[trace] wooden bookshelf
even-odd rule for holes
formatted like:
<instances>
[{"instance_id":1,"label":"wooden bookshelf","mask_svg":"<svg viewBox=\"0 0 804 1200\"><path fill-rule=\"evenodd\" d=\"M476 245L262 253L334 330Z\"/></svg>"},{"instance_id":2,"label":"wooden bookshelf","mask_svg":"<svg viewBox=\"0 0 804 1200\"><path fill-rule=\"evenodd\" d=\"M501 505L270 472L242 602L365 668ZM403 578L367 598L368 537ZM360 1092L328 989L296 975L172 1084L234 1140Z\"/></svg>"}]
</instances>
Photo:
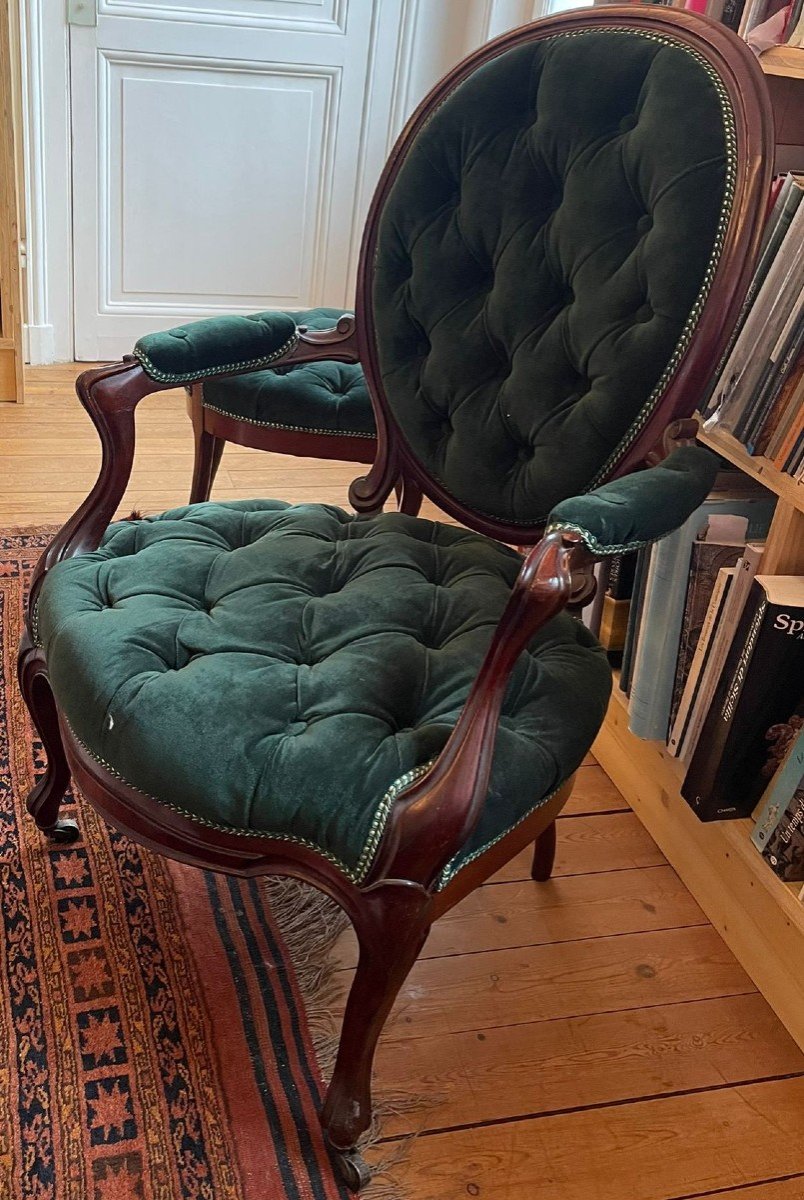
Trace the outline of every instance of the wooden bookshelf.
<instances>
[{"instance_id":1,"label":"wooden bookshelf","mask_svg":"<svg viewBox=\"0 0 804 1200\"><path fill-rule=\"evenodd\" d=\"M804 79L804 48L782 45L772 47L762 53L759 57L760 65L766 74L771 75L797 79Z\"/></svg>"},{"instance_id":2,"label":"wooden bookshelf","mask_svg":"<svg viewBox=\"0 0 804 1200\"><path fill-rule=\"evenodd\" d=\"M804 906L797 897L800 886L783 884L762 860L750 840L752 820L701 823L679 793L685 767L660 742L641 740L629 732L627 702L616 683L606 720L593 749L599 763L625 797L706 914L799 1045L804 1049ZM779 497L759 571L771 574L804 574L804 489L763 458L752 458L736 440L724 433L700 433L700 440Z\"/></svg>"},{"instance_id":3,"label":"wooden bookshelf","mask_svg":"<svg viewBox=\"0 0 804 1200\"><path fill-rule=\"evenodd\" d=\"M804 906L796 898L796 889L781 882L770 870L750 842L751 820L701 823L679 794L684 768L660 743L636 738L628 731L628 714L624 694L615 686L607 718L592 750L599 763L627 799L637 815L706 914L798 1044L804 1050Z\"/></svg>"}]
</instances>

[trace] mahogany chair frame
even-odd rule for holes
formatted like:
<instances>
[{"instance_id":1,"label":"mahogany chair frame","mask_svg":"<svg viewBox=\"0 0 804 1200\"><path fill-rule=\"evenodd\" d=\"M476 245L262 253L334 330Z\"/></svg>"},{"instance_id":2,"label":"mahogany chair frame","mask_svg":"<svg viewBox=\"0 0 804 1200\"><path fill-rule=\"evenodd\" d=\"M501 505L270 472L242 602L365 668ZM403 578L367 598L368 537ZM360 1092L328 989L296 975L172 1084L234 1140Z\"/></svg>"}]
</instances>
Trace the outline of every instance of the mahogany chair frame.
<instances>
[{"instance_id":1,"label":"mahogany chair frame","mask_svg":"<svg viewBox=\"0 0 804 1200\"><path fill-rule=\"evenodd\" d=\"M19 658L20 685L47 753L48 767L26 803L38 826L55 840L70 840L78 831L57 817L71 775L88 801L111 823L150 848L196 866L243 876L270 874L294 876L326 892L344 908L355 927L360 947L359 963L346 1008L339 1052L320 1120L342 1178L355 1190L367 1180L367 1170L355 1147L371 1118L371 1066L377 1039L401 985L436 920L526 846L535 842L533 878L549 878L555 845L555 819L572 791L572 778L518 826L437 890L438 875L471 834L485 802L500 708L511 668L535 632L588 586L590 558L575 534L509 525L465 507L424 470L403 439L383 394L373 337L370 269L377 237L377 219L410 140L448 93L479 65L524 42L574 30L617 26L668 34L692 46L713 65L728 91L735 114L739 166L733 211L709 294L692 339L659 404L609 478L661 461L670 440L693 437L695 426L688 420L735 323L759 245L772 161L773 125L762 74L749 50L722 26L672 8L606 7L561 15L505 34L459 64L414 113L382 175L365 227L355 317L343 316L332 331L304 333L280 365L330 359L363 364L378 424L378 453L370 472L353 483L349 498L360 513L378 512L401 475L464 525L507 542L531 547L458 722L433 767L397 798L368 878L356 887L324 858L298 844L213 830L182 816L135 791L89 756L73 735L55 700L43 651L35 645L35 601L46 572L63 559L95 550L119 506L131 472L135 446L134 411L143 396L169 388L151 379L134 359L84 373L77 381L77 394L97 429L103 448L102 467L91 493L43 554L33 580L28 622ZM221 438L234 430L206 423L197 438ZM214 454L208 455L201 487L214 473Z\"/></svg>"}]
</instances>

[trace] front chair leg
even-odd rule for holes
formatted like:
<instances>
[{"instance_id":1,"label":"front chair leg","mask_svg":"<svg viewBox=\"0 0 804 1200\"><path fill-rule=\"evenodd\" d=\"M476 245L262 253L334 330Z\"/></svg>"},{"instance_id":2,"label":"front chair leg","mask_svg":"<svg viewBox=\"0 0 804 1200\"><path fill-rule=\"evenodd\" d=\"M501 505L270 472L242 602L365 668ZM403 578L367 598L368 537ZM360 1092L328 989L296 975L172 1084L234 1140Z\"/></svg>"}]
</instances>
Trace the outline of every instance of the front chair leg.
<instances>
[{"instance_id":1,"label":"front chair leg","mask_svg":"<svg viewBox=\"0 0 804 1200\"><path fill-rule=\"evenodd\" d=\"M360 948L359 961L347 1002L337 1058L323 1108L321 1119L328 1147L343 1181L354 1192L370 1181L369 1169L357 1150L358 1139L371 1123L371 1073L377 1041L397 995L425 941L430 927L430 897L419 885L397 882L378 884L362 893L361 909L353 915Z\"/></svg>"},{"instance_id":2,"label":"front chair leg","mask_svg":"<svg viewBox=\"0 0 804 1200\"><path fill-rule=\"evenodd\" d=\"M531 874L532 879L539 882L547 881L551 875L554 864L556 849L556 822L554 819L538 837L535 842Z\"/></svg>"},{"instance_id":3,"label":"front chair leg","mask_svg":"<svg viewBox=\"0 0 804 1200\"><path fill-rule=\"evenodd\" d=\"M44 658L26 634L21 645L18 663L18 674L22 695L46 752L47 764L44 775L27 797L26 806L37 826L53 841L63 843L75 841L80 835L77 824L70 820L58 820L59 809L70 782L70 774L59 727L56 704L47 674Z\"/></svg>"}]
</instances>

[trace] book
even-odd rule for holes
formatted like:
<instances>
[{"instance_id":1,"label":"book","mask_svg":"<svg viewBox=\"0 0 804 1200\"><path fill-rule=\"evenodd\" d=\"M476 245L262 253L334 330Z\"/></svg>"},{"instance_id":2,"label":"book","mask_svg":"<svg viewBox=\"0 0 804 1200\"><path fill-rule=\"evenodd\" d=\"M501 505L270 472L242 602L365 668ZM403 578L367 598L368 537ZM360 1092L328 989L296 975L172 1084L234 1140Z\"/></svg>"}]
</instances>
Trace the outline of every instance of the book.
<instances>
[{"instance_id":1,"label":"book","mask_svg":"<svg viewBox=\"0 0 804 1200\"><path fill-rule=\"evenodd\" d=\"M620 688L626 695L630 696L634 657L634 653L638 639L639 629L644 602L645 587L647 580L647 567L650 554L650 547L644 547L637 551L635 573L628 619L619 684Z\"/></svg>"},{"instance_id":2,"label":"book","mask_svg":"<svg viewBox=\"0 0 804 1200\"><path fill-rule=\"evenodd\" d=\"M735 436L744 443L750 455L755 453L756 437L768 416L776 396L781 389L804 345L804 288L801 293L765 363L753 397L746 409L743 417L735 429Z\"/></svg>"},{"instance_id":3,"label":"book","mask_svg":"<svg viewBox=\"0 0 804 1200\"><path fill-rule=\"evenodd\" d=\"M685 762L689 763L702 731L730 648L762 556L762 546L748 544L736 565L734 580L712 636L709 652L687 720L683 735L676 753Z\"/></svg>"},{"instance_id":4,"label":"book","mask_svg":"<svg viewBox=\"0 0 804 1200\"><path fill-rule=\"evenodd\" d=\"M736 32L739 27L745 5L745 0L725 0L721 17L721 22L729 28Z\"/></svg>"},{"instance_id":5,"label":"book","mask_svg":"<svg viewBox=\"0 0 804 1200\"><path fill-rule=\"evenodd\" d=\"M763 789L762 768L766 758L765 733L772 725L785 721L801 699L801 686L804 675L804 577L759 575L755 578L697 745L680 791L702 821L749 816Z\"/></svg>"},{"instance_id":6,"label":"book","mask_svg":"<svg viewBox=\"0 0 804 1200\"><path fill-rule=\"evenodd\" d=\"M663 740L667 738L677 653L692 546L711 518L720 515L748 518L746 536L765 537L775 501L752 489L741 498L716 489L678 530L653 545L649 562L641 626L635 649L629 713L629 729L638 737ZM727 487L732 486L730 475L726 475Z\"/></svg>"},{"instance_id":7,"label":"book","mask_svg":"<svg viewBox=\"0 0 804 1200\"><path fill-rule=\"evenodd\" d=\"M734 566L744 551L747 522L746 518L713 517L692 546L678 649L669 718L668 738L676 716L695 652L707 614L711 597L721 569Z\"/></svg>"},{"instance_id":8,"label":"book","mask_svg":"<svg viewBox=\"0 0 804 1200\"><path fill-rule=\"evenodd\" d=\"M789 172L784 179L764 229L759 259L733 331L716 370L714 380L705 402L699 408L705 421L712 416L719 402L719 388L727 365L756 299L777 259L779 252L804 196L804 179Z\"/></svg>"},{"instance_id":9,"label":"book","mask_svg":"<svg viewBox=\"0 0 804 1200\"><path fill-rule=\"evenodd\" d=\"M799 710L785 724L772 726L766 735L766 741L770 741L775 753L771 755L770 764L776 768L771 773L770 781L763 794L754 829L751 836L754 844L760 851L764 849L769 835L779 822L791 797L804 776L804 718ZM780 759L775 756L778 752L780 741L785 752Z\"/></svg>"},{"instance_id":10,"label":"book","mask_svg":"<svg viewBox=\"0 0 804 1200\"><path fill-rule=\"evenodd\" d=\"M804 881L804 778L802 778L780 819L768 836L762 852L763 858L784 882Z\"/></svg>"},{"instance_id":11,"label":"book","mask_svg":"<svg viewBox=\"0 0 804 1200\"><path fill-rule=\"evenodd\" d=\"M721 619L735 575L735 567L719 570L675 715L668 735L667 748L673 756L678 756L688 724L690 713L697 699L701 680L708 662L715 630Z\"/></svg>"},{"instance_id":12,"label":"book","mask_svg":"<svg viewBox=\"0 0 804 1200\"><path fill-rule=\"evenodd\" d=\"M748 451L753 455L764 455L785 417L798 386L804 379L804 350L801 350L786 377L781 380L781 384L766 419L757 434L753 447Z\"/></svg>"},{"instance_id":13,"label":"book","mask_svg":"<svg viewBox=\"0 0 804 1200\"><path fill-rule=\"evenodd\" d=\"M786 406L780 418L776 429L772 434L765 453L769 459L774 460L781 446L787 437L791 428L796 422L804 406L804 358L801 373L796 372L791 385L791 389Z\"/></svg>"},{"instance_id":14,"label":"book","mask_svg":"<svg viewBox=\"0 0 804 1200\"><path fill-rule=\"evenodd\" d=\"M708 430L715 426L733 433L739 425L747 406L751 404L770 353L799 298L804 277L804 207L799 203L784 238L748 313L712 394L712 410L704 424Z\"/></svg>"}]
</instances>

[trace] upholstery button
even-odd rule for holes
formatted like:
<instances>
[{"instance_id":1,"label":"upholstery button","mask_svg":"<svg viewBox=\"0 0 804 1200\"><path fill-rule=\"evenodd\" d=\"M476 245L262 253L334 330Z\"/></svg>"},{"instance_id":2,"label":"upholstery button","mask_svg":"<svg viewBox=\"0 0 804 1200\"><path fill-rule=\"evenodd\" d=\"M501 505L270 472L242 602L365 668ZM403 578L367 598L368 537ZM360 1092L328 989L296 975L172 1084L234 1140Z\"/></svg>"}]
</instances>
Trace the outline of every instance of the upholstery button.
<instances>
[{"instance_id":1,"label":"upholstery button","mask_svg":"<svg viewBox=\"0 0 804 1200\"><path fill-rule=\"evenodd\" d=\"M634 114L629 114L622 119L619 124L619 130L621 133L625 133L635 128L637 124L637 116Z\"/></svg>"},{"instance_id":2,"label":"upholstery button","mask_svg":"<svg viewBox=\"0 0 804 1200\"><path fill-rule=\"evenodd\" d=\"M638 221L636 226L637 232L643 235L650 231L653 226L653 218L648 214L644 214Z\"/></svg>"},{"instance_id":3,"label":"upholstery button","mask_svg":"<svg viewBox=\"0 0 804 1200\"><path fill-rule=\"evenodd\" d=\"M518 455L518 461L522 463L529 462L534 458L534 447L528 444L519 446Z\"/></svg>"},{"instance_id":4,"label":"upholstery button","mask_svg":"<svg viewBox=\"0 0 804 1200\"><path fill-rule=\"evenodd\" d=\"M646 322L650 320L654 314L651 306L647 301L637 310L635 316L638 321L642 322Z\"/></svg>"}]
</instances>

